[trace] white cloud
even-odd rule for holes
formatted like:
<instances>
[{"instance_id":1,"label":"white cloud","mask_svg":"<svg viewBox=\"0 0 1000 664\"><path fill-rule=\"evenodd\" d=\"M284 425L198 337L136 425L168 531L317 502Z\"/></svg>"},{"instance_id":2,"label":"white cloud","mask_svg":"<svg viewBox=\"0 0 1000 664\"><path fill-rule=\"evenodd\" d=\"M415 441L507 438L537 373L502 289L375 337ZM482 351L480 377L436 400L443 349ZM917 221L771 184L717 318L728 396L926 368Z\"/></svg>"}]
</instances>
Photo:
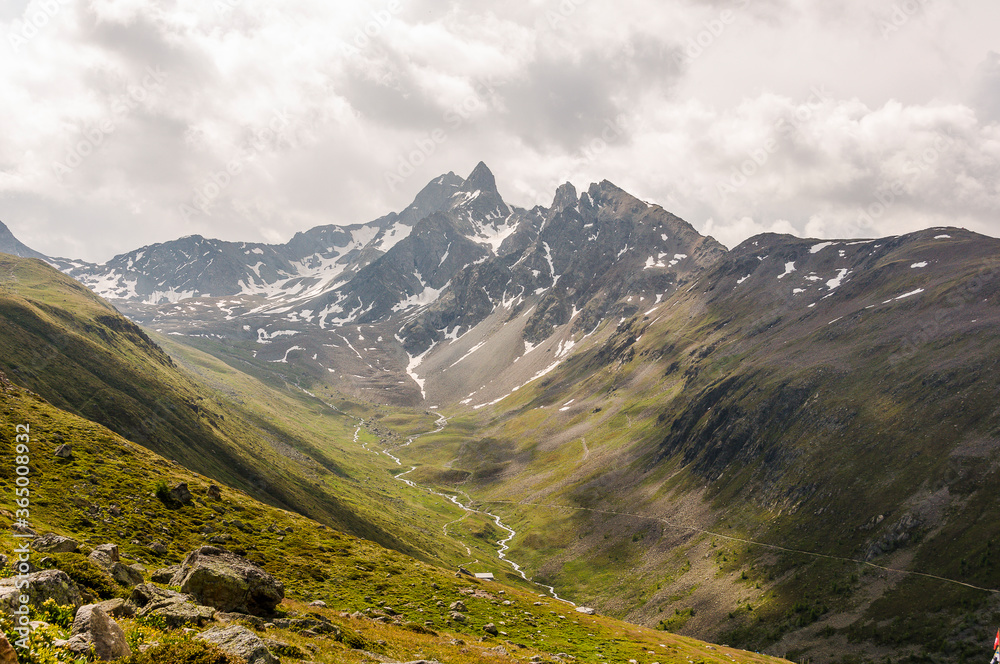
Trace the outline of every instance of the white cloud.
<instances>
[{"instance_id":1,"label":"white cloud","mask_svg":"<svg viewBox=\"0 0 1000 664\"><path fill-rule=\"evenodd\" d=\"M1000 236L1000 137L994 30L1000 8L987 0L927 3L886 32L895 3L715 0L664 5L646 0L616 5L579 0L520 3L513 7L414 0L329 3L313 0L288 7L257 0L155 3L144 0L64 0L42 26L31 23L48 4L33 0L19 14L0 13L0 33L8 36L8 54L0 58L0 97L5 100L4 130L0 133L0 217L26 244L46 253L100 260L150 242L192 233L235 239L278 241L315 224L362 222L403 207L427 180L450 169L465 174L481 158L495 171L501 192L517 205L548 204L558 183L570 179L579 189L603 178L671 210L731 246L754 232L788 232L826 237L887 234L933 225L958 224ZM388 188L385 176L404 165L414 172L400 187ZM207 214L180 212L214 187ZM68 174L52 168L80 150L89 151ZM163 73L163 85L143 86L149 68ZM741 167L754 172L737 186L731 180ZM420 163L404 164L419 149Z\"/></svg>"}]
</instances>

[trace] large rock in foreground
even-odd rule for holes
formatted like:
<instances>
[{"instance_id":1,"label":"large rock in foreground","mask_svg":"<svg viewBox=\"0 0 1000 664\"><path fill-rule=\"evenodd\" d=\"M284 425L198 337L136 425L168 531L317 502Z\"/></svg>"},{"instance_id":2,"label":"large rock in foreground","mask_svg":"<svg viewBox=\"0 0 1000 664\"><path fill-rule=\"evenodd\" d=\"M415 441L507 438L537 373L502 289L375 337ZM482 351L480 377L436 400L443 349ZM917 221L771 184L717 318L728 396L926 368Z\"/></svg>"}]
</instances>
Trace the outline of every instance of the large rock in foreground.
<instances>
[{"instance_id":1,"label":"large rock in foreground","mask_svg":"<svg viewBox=\"0 0 1000 664\"><path fill-rule=\"evenodd\" d=\"M99 605L85 605L78 610L72 626L72 635L69 641L58 643L78 655L87 655L92 649L98 660L112 661L131 654L124 631Z\"/></svg>"},{"instance_id":2,"label":"large rock in foreground","mask_svg":"<svg viewBox=\"0 0 1000 664\"><path fill-rule=\"evenodd\" d=\"M249 664L280 664L279 660L273 656L262 639L251 631L241 626L236 625L225 628L212 628L196 637L215 644L225 651L243 658Z\"/></svg>"},{"instance_id":3,"label":"large rock in foreground","mask_svg":"<svg viewBox=\"0 0 1000 664\"><path fill-rule=\"evenodd\" d=\"M179 586L183 592L193 595L199 603L214 607L220 611L247 613L257 615L269 615L284 597L284 585L265 571L244 558L217 547L204 546L188 554L178 571L170 581L170 585Z\"/></svg>"}]
</instances>

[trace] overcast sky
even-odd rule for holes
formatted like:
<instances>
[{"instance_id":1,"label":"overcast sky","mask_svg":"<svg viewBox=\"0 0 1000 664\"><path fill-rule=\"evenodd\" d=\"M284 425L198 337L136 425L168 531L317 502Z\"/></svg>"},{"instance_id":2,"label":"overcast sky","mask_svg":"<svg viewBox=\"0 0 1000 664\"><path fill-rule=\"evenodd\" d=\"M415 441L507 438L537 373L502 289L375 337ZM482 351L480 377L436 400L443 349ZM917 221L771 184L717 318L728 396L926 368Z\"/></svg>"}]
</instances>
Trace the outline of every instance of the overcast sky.
<instances>
[{"instance_id":1,"label":"overcast sky","mask_svg":"<svg viewBox=\"0 0 1000 664\"><path fill-rule=\"evenodd\" d=\"M569 180L579 188L606 178L642 199L658 203L731 247L758 231L778 231L825 238L879 236L950 224L1000 237L1000 3L991 0L766 0L452 2L408 0L266 2L262 0L0 0L0 119L0 219L27 245L49 255L103 261L129 249L194 233L231 240L282 242L315 225L360 223L404 207L428 180L450 170L464 176L482 159L494 171L501 194L514 206L550 205L556 185Z\"/></svg>"}]
</instances>

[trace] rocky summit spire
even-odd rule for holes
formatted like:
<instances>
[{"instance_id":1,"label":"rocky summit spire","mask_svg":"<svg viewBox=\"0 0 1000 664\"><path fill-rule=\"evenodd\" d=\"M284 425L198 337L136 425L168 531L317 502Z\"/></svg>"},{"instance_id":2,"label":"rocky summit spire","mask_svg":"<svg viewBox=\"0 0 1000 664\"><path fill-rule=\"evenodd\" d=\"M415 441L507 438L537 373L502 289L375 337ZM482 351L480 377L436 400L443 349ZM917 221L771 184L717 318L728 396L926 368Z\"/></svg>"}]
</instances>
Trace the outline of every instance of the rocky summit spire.
<instances>
[{"instance_id":1,"label":"rocky summit spire","mask_svg":"<svg viewBox=\"0 0 1000 664\"><path fill-rule=\"evenodd\" d=\"M575 206L578 200L576 188L570 182L566 182L557 188L553 201L552 208L559 209Z\"/></svg>"},{"instance_id":2,"label":"rocky summit spire","mask_svg":"<svg viewBox=\"0 0 1000 664\"><path fill-rule=\"evenodd\" d=\"M493 174L484 162L480 161L466 179L462 187L464 191L472 191L479 190L483 192L497 193L495 179Z\"/></svg>"}]
</instances>

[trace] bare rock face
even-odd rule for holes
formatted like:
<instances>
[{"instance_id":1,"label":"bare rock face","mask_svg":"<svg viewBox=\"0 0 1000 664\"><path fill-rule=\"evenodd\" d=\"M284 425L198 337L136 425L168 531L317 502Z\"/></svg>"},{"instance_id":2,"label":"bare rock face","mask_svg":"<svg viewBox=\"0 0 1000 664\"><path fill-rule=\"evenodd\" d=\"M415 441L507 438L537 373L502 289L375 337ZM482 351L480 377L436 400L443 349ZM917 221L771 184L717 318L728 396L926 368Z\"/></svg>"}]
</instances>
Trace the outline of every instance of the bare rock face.
<instances>
[{"instance_id":1,"label":"bare rock face","mask_svg":"<svg viewBox=\"0 0 1000 664\"><path fill-rule=\"evenodd\" d=\"M212 628L201 634L196 638L215 644L225 651L243 658L249 664L279 664L279 660L272 655L263 640L251 631L242 626L235 625L225 628Z\"/></svg>"},{"instance_id":2,"label":"bare rock face","mask_svg":"<svg viewBox=\"0 0 1000 664\"><path fill-rule=\"evenodd\" d=\"M72 636L66 644L68 649L79 654L85 654L93 647L94 652L98 659L104 661L110 661L131 655L131 650L128 644L123 629L102 608L96 605L85 605L78 610L72 626Z\"/></svg>"},{"instance_id":3,"label":"bare rock face","mask_svg":"<svg viewBox=\"0 0 1000 664\"><path fill-rule=\"evenodd\" d=\"M219 611L247 613L257 615L269 615L284 597L284 585L265 571L244 558L217 547L205 546L190 553L181 564L181 568L170 581L170 585L179 586L183 592L192 594L199 603L214 607Z\"/></svg>"}]
</instances>

